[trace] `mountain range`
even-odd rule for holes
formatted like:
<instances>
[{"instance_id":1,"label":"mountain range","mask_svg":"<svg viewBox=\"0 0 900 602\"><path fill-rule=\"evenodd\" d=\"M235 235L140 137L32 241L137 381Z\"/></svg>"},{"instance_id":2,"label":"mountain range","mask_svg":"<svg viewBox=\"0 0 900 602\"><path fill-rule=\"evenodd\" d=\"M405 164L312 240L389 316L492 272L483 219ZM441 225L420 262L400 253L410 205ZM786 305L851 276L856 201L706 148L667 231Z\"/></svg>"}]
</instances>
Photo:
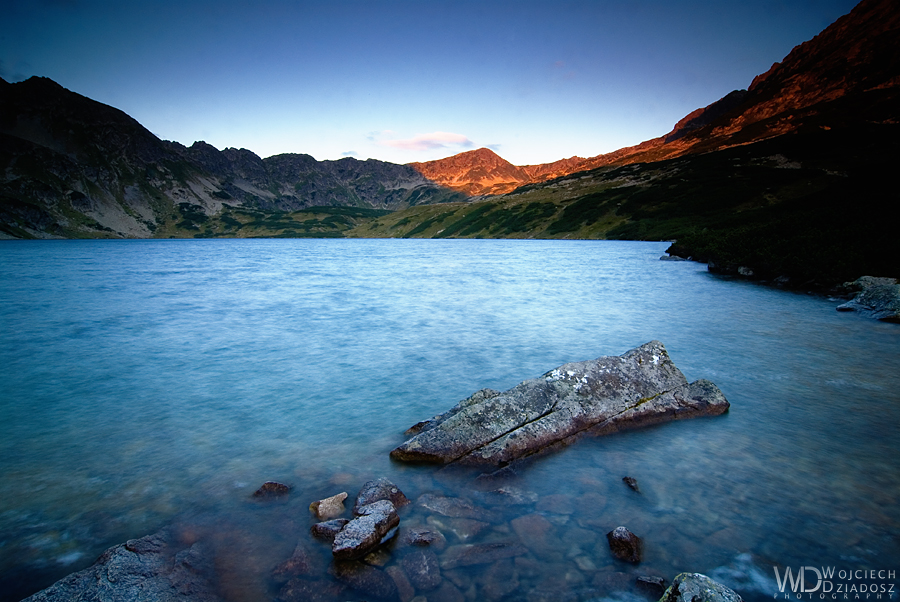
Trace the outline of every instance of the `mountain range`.
<instances>
[{"instance_id":1,"label":"mountain range","mask_svg":"<svg viewBox=\"0 0 900 602\"><path fill-rule=\"evenodd\" d=\"M484 148L433 161L400 165L374 160L319 161L305 154L282 154L263 159L247 149L217 149L201 140L188 147L158 138L125 113L77 94L43 77L0 86L0 236L10 238L325 236L455 236L679 239L673 251L734 266L749 262L761 273L833 278L869 266L896 273L896 262L880 259L898 207L891 176L897 156L900 73L900 9L894 0L863 0L850 12L757 77L747 86L687 115L666 134L632 147L588 158L573 157L542 165L515 166ZM825 232L848 255L861 256L827 276L808 267L830 253ZM780 240L797 241L792 250L767 251L768 259L736 248L760 248L774 224L781 224ZM795 256L793 263L776 260L772 253ZM811 223L818 235L805 233Z\"/></svg>"}]
</instances>

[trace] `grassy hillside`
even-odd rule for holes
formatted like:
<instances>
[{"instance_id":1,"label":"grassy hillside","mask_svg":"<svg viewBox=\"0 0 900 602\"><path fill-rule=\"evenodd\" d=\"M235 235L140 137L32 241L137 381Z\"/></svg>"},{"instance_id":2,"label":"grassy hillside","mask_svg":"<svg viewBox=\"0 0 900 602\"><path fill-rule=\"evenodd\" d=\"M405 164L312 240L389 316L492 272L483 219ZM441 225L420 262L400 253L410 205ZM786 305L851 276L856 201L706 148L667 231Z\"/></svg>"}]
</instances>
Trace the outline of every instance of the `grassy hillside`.
<instances>
[{"instance_id":1,"label":"grassy hillside","mask_svg":"<svg viewBox=\"0 0 900 602\"><path fill-rule=\"evenodd\" d=\"M317 207L290 212L267 212L241 208L223 207L222 211L212 216L206 215L199 206L181 202L174 209L165 222L155 233L157 238L334 238L344 237L346 232L362 223L366 223L391 212L383 210L337 206L331 207Z\"/></svg>"},{"instance_id":2,"label":"grassy hillside","mask_svg":"<svg viewBox=\"0 0 900 602\"><path fill-rule=\"evenodd\" d=\"M816 127L770 140L705 154L651 163L602 168L516 189L513 193L474 202L415 207L362 222L344 235L361 237L482 238L597 238L677 241L671 252L713 263L725 272L747 267L762 278L788 277L798 284L829 284L855 278L867 272L900 277L900 266L894 249L899 197L891 174L900 151L900 127L891 123L836 130Z\"/></svg>"}]
</instances>

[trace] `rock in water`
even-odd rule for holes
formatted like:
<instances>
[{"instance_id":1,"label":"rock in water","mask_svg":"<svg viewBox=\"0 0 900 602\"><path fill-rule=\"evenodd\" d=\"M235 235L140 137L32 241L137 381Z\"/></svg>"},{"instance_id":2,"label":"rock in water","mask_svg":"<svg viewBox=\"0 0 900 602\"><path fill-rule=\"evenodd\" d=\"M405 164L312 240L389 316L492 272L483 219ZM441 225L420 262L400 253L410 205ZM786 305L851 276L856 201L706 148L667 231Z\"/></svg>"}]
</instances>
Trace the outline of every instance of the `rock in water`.
<instances>
[{"instance_id":1,"label":"rock in water","mask_svg":"<svg viewBox=\"0 0 900 602\"><path fill-rule=\"evenodd\" d=\"M588 361L565 364L536 379L527 380L503 393L487 389L479 391L444 414L415 426L410 439L391 452L391 457L397 460L413 462L503 465L554 446L566 444L585 433L598 435L689 417L723 414L730 406L720 390L709 380L698 380L690 384L671 360L662 342L652 341L621 356L610 356Z\"/></svg>"},{"instance_id":2,"label":"rock in water","mask_svg":"<svg viewBox=\"0 0 900 602\"><path fill-rule=\"evenodd\" d=\"M335 537L332 548L333 556L337 559L356 559L361 558L373 550L384 541L388 540L399 524L399 517L392 503L387 500L381 500L359 508L359 516L347 523Z\"/></svg>"},{"instance_id":3,"label":"rock in water","mask_svg":"<svg viewBox=\"0 0 900 602\"><path fill-rule=\"evenodd\" d=\"M742 598L736 592L704 575L697 573L680 573L675 579L672 584L666 591L659 602L742 602Z\"/></svg>"},{"instance_id":4,"label":"rock in water","mask_svg":"<svg viewBox=\"0 0 900 602\"><path fill-rule=\"evenodd\" d=\"M274 481L266 481L259 489L254 492L253 497L258 498L272 498L286 495L290 492L291 488L290 486Z\"/></svg>"},{"instance_id":5,"label":"rock in water","mask_svg":"<svg viewBox=\"0 0 900 602\"><path fill-rule=\"evenodd\" d=\"M356 502L353 508L353 515L359 515L359 509L364 506L368 505L381 500L389 500L397 510L410 503L410 501L396 485L386 478L382 477L365 483L358 494Z\"/></svg>"},{"instance_id":6,"label":"rock in water","mask_svg":"<svg viewBox=\"0 0 900 602\"><path fill-rule=\"evenodd\" d=\"M837 307L837 311L859 311L883 321L900 322L900 285L895 278L879 278L864 276L855 281L843 284L846 289L859 292L853 299Z\"/></svg>"},{"instance_id":7,"label":"rock in water","mask_svg":"<svg viewBox=\"0 0 900 602\"><path fill-rule=\"evenodd\" d=\"M342 492L333 496L317 501L311 503L309 508L316 516L321 521L325 521L339 517L343 513L344 509L343 501L349 496L346 492Z\"/></svg>"},{"instance_id":8,"label":"rock in water","mask_svg":"<svg viewBox=\"0 0 900 602\"><path fill-rule=\"evenodd\" d=\"M609 546L614 556L620 560L637 564L642 560L643 545L641 539L624 526L620 526L607 534Z\"/></svg>"},{"instance_id":9,"label":"rock in water","mask_svg":"<svg viewBox=\"0 0 900 602\"><path fill-rule=\"evenodd\" d=\"M28 598L27 602L69 602L73 600L91 600L99 602L125 602L139 600L194 600L198 602L220 602L210 579L214 574L212 562L198 542L189 548L179 551L175 539L165 532L160 532L113 547L104 552L91 567L70 575Z\"/></svg>"}]
</instances>

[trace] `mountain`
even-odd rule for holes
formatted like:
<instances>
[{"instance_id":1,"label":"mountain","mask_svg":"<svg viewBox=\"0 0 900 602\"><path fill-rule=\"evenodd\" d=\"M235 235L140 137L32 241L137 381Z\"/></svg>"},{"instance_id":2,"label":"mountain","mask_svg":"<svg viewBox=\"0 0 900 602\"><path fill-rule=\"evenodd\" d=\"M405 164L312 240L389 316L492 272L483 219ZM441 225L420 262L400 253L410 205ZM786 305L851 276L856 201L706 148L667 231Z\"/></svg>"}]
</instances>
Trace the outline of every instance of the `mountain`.
<instances>
[{"instance_id":1,"label":"mountain","mask_svg":"<svg viewBox=\"0 0 900 602\"><path fill-rule=\"evenodd\" d=\"M350 236L601 238L675 241L669 253L710 263L711 270L803 286L826 287L867 274L900 276L895 244L900 208L894 175L900 152L900 49L900 5L886 0L866 0L809 42L800 45L749 86L685 117L668 134L632 147L558 168L579 170L547 180L524 184L512 192L465 204L414 207L350 229Z\"/></svg>"},{"instance_id":2,"label":"mountain","mask_svg":"<svg viewBox=\"0 0 900 602\"><path fill-rule=\"evenodd\" d=\"M712 269L800 283L832 284L868 273L900 277L895 248L899 204L893 175L900 152L900 49L900 6L889 0L863 0L855 9L791 53L748 86L686 116L669 133L628 148L590 158L573 157L544 165L515 166L484 148L436 161L399 165L369 160L317 161L308 155L288 154L262 159L247 149L217 149L201 141L189 147L160 140L122 112L73 93L44 78L0 86L0 235L11 237L200 237L291 236L596 238L675 240L670 253L710 262Z\"/></svg>"},{"instance_id":3,"label":"mountain","mask_svg":"<svg viewBox=\"0 0 900 602\"><path fill-rule=\"evenodd\" d=\"M417 162L407 164L434 183L474 196L494 195L510 192L524 184L543 181L578 171L585 160L579 157L559 160L551 163L538 165L516 166L503 159L487 148L472 150L443 159L424 162Z\"/></svg>"},{"instance_id":4,"label":"mountain","mask_svg":"<svg viewBox=\"0 0 900 602\"><path fill-rule=\"evenodd\" d=\"M0 236L17 238L48 237L129 237L217 235L266 235L265 229L244 226L260 222L258 213L307 210L306 218L332 212L331 227L305 225L310 236L352 226L356 217L373 217L372 210L394 210L422 203L464 199L463 195L430 182L411 167L373 160L361 161L350 158L333 161L317 161L308 155L286 154L262 159L247 149L217 149L201 141L189 147L159 139L124 112L76 94L49 79L36 77L16 84L0 81ZM229 218L232 228L209 230L209 219L224 212L239 212ZM359 211L332 211L318 207L354 207ZM303 228L286 228L296 235L303 235Z\"/></svg>"},{"instance_id":5,"label":"mountain","mask_svg":"<svg viewBox=\"0 0 900 602\"><path fill-rule=\"evenodd\" d=\"M447 159L412 165L431 178L457 190L476 195L510 192L514 186L534 183L603 166L655 161L728 148L794 132L805 126L832 127L848 120L881 122L896 118L897 89L900 84L900 46L897 42L900 25L900 11L895 0L865 0L814 38L795 47L788 56L754 79L746 90L736 90L705 107L697 109L678 122L669 133L634 146L584 159L575 157L548 164L518 167L508 164L504 169L505 182L482 178L476 159L485 159L485 169L493 169L494 159L482 154L465 153ZM459 170L456 157L466 157L467 170Z\"/></svg>"}]
</instances>

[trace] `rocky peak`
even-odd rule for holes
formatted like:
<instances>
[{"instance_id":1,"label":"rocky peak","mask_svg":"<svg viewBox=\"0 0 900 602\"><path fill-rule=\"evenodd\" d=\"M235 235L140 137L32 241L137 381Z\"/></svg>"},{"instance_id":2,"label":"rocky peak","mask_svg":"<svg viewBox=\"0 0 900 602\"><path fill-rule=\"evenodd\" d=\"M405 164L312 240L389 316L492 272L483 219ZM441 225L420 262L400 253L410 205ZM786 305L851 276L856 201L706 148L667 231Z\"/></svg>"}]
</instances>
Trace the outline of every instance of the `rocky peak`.
<instances>
[{"instance_id":1,"label":"rocky peak","mask_svg":"<svg viewBox=\"0 0 900 602\"><path fill-rule=\"evenodd\" d=\"M533 181L531 177L525 170L510 163L488 148L481 148L476 150L464 152L444 159L426 162L410 163L408 165L433 182L472 195L497 194L508 192L526 183Z\"/></svg>"}]
</instances>

